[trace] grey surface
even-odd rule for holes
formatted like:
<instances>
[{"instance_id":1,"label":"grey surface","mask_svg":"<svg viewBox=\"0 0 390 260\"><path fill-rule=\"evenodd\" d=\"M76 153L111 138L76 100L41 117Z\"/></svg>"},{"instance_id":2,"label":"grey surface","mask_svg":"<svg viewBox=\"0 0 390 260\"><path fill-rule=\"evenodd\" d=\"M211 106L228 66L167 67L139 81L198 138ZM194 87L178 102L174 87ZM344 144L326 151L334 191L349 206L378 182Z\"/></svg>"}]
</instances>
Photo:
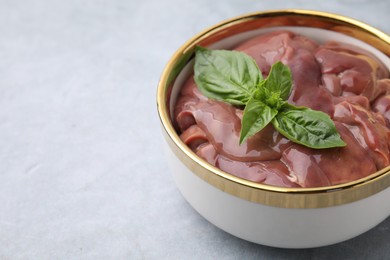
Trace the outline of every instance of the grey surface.
<instances>
[{"instance_id":1,"label":"grey surface","mask_svg":"<svg viewBox=\"0 0 390 260\"><path fill-rule=\"evenodd\" d=\"M173 52L191 36L224 19L254 11L283 8L299 8L331 11L362 20L390 34L390 1L351 0L347 1L194 1L190 0L96 1L89 0L53 1L14 1L0 0L0 259L331 259L390 259L390 219L355 239L328 247L304 250L284 250L256 245L234 237L212 226L189 206L175 187L162 151L163 141L156 112L155 99L156 85L164 66Z\"/></svg>"}]
</instances>

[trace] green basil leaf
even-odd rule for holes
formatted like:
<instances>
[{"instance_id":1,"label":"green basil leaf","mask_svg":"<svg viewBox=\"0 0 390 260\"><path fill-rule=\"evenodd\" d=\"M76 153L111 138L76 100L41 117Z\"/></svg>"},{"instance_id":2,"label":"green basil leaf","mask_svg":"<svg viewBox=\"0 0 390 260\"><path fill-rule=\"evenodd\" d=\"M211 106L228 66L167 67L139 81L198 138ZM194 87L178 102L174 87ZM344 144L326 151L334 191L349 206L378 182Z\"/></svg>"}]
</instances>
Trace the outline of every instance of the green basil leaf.
<instances>
[{"instance_id":1,"label":"green basil leaf","mask_svg":"<svg viewBox=\"0 0 390 260\"><path fill-rule=\"evenodd\" d=\"M273 64L267 79L263 80L262 75L254 59L242 52L221 50L210 50L196 46L195 51L194 79L200 91L209 98L226 102L236 105L245 106L240 133L240 144L248 138L260 131L271 122L280 133L292 141L309 147L318 149L345 146L333 122L328 115L319 111L315 111L305 107L298 107L288 104L287 100L292 90L292 76L289 67L280 62Z\"/></svg>"},{"instance_id":2,"label":"green basil leaf","mask_svg":"<svg viewBox=\"0 0 390 260\"><path fill-rule=\"evenodd\" d=\"M291 92L292 84L292 76L289 67L279 61L272 65L272 66L269 74L267 78L263 81L259 87L267 88L271 93L278 93L280 98L285 101L289 96Z\"/></svg>"},{"instance_id":3,"label":"green basil leaf","mask_svg":"<svg viewBox=\"0 0 390 260\"><path fill-rule=\"evenodd\" d=\"M260 82L256 91L254 92L253 97L258 100L263 101L261 102L266 103L268 98L271 94L271 93L268 89L261 87L264 83L265 82L264 80Z\"/></svg>"},{"instance_id":4,"label":"green basil leaf","mask_svg":"<svg viewBox=\"0 0 390 260\"><path fill-rule=\"evenodd\" d=\"M277 115L278 111L271 108L262 102L254 98L253 98L248 101L244 110L243 115L240 136L240 145L249 137L253 135L262 130L265 126L269 124L273 118Z\"/></svg>"},{"instance_id":5,"label":"green basil leaf","mask_svg":"<svg viewBox=\"0 0 390 260\"><path fill-rule=\"evenodd\" d=\"M235 51L217 50L211 50L196 46L196 52L194 70L194 79L201 92L207 97L227 102L236 105L245 105L251 97L257 86L262 80L262 75L254 59L243 53Z\"/></svg>"},{"instance_id":6,"label":"green basil leaf","mask_svg":"<svg viewBox=\"0 0 390 260\"><path fill-rule=\"evenodd\" d=\"M285 104L274 119L273 118L272 123L277 130L283 135L294 142L304 145L311 148L319 149L335 147L341 147L347 145L342 140L335 127L334 123L328 115L322 112L313 110L305 107L296 107L289 104Z\"/></svg>"}]
</instances>

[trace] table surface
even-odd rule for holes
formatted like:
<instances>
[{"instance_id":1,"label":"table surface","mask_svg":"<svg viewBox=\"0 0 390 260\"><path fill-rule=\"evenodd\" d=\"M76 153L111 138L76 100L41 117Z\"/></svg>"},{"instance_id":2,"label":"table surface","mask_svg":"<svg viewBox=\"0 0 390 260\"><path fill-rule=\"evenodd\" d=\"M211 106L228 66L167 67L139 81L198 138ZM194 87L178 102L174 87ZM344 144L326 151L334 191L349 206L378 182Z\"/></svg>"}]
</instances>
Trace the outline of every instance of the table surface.
<instances>
[{"instance_id":1,"label":"table surface","mask_svg":"<svg viewBox=\"0 0 390 260\"><path fill-rule=\"evenodd\" d=\"M86 0L52 1L47 0L15 1L0 0L0 142L0 259L288 259L329 259L333 258L354 259L384 259L390 255L390 218L368 232L354 239L328 247L302 250L285 250L257 245L234 237L213 226L195 212L183 198L175 186L163 153L164 144L156 111L155 97L157 82L166 63L175 50L193 35L223 20L250 12L273 9L296 8L328 11L359 19L390 34L390 1L347 0L341 1L284 1L280 0L266 1L149 0L123 1Z\"/></svg>"}]
</instances>

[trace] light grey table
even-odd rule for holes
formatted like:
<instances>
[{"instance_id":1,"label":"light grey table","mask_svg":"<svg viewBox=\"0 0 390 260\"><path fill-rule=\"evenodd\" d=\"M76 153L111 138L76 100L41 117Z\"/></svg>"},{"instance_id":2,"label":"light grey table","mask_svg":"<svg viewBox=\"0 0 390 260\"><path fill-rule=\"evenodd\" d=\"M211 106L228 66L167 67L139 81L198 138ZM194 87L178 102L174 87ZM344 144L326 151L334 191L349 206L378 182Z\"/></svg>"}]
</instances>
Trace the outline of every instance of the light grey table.
<instances>
[{"instance_id":1,"label":"light grey table","mask_svg":"<svg viewBox=\"0 0 390 260\"><path fill-rule=\"evenodd\" d=\"M390 1L349 0L339 1L214 1L144 0L134 1L72 0L64 1L56 0L14 1L0 0L0 259L332 259L390 259L390 219L355 239L328 247L304 250L286 250L266 247L250 243L234 237L216 228L201 217L189 206L175 187L162 151L163 143L155 106L156 85L164 66L173 52L191 36L222 20L245 13L269 9L298 8L329 11L360 19L390 34Z\"/></svg>"}]
</instances>

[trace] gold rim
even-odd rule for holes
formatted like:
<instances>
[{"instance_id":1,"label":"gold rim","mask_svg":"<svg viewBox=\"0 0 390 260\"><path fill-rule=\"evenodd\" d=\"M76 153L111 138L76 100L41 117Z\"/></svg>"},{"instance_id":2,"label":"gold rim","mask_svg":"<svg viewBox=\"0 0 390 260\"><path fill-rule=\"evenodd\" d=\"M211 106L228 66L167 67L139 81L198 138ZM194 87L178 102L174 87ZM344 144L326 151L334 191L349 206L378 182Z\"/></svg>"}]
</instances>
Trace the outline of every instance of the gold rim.
<instances>
[{"instance_id":1,"label":"gold rim","mask_svg":"<svg viewBox=\"0 0 390 260\"><path fill-rule=\"evenodd\" d=\"M362 199L382 191L390 186L390 166L383 169L365 178L343 184L316 188L287 188L271 186L248 181L224 172L206 162L193 153L180 139L172 125L167 104L172 85L177 74L193 55L193 50L196 45L207 46L229 36L239 33L261 28L268 28L278 26L294 26L319 28L342 33L364 41L381 51L386 55L390 57L390 36L368 25L353 19L338 15L316 11L300 10L277 10L273 11L254 13L230 19L205 30L191 39L178 49L166 66L159 81L157 95L157 106L165 138L175 155L193 172L208 183L225 192L246 200L271 206L290 208L317 208L333 206L349 203Z\"/></svg>"}]
</instances>

